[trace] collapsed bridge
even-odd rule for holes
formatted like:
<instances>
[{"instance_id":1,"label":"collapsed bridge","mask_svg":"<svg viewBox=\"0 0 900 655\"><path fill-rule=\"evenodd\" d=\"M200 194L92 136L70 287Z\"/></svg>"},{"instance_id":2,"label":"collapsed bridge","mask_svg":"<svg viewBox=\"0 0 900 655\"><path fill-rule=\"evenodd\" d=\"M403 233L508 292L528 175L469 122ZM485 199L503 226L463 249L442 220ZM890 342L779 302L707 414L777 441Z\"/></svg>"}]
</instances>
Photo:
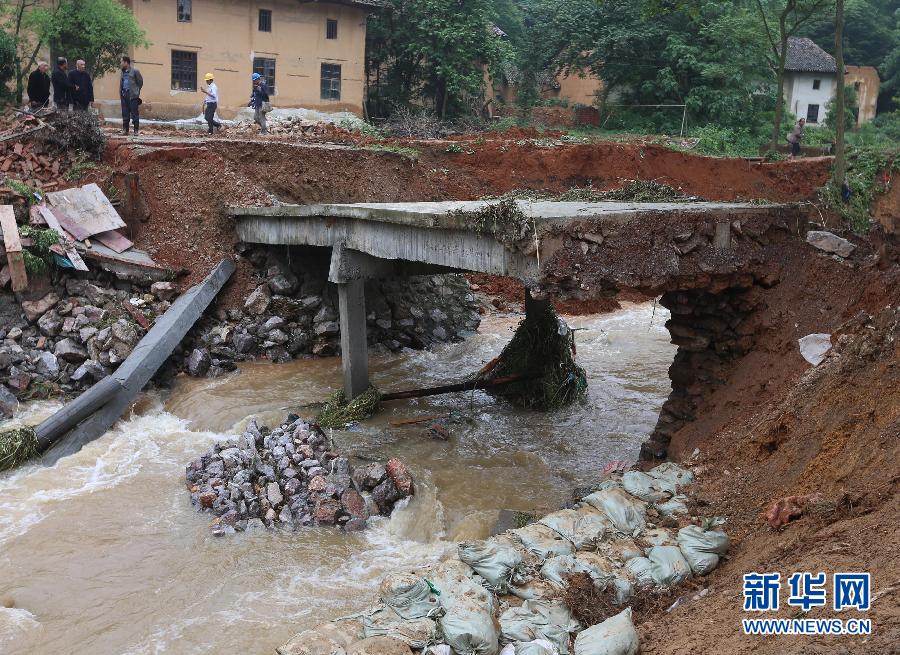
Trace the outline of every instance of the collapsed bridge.
<instances>
[{"instance_id":1,"label":"collapsed bridge","mask_svg":"<svg viewBox=\"0 0 900 655\"><path fill-rule=\"evenodd\" d=\"M551 298L587 300L631 289L662 296L662 304L673 311L668 326L679 351L670 372L674 388L644 455L663 457L670 435L693 415L698 387L717 383L723 363L750 351L753 337L740 326L760 301L754 292L778 282L778 269L772 244L804 234L806 210L800 205L695 202L665 203L518 201L484 201L287 205L229 208L239 238L247 243L328 248L332 251L328 278L338 289L344 389L350 399L369 388L364 291L365 279L448 272L479 272L518 278L526 286L526 314L545 305Z\"/></svg>"}]
</instances>

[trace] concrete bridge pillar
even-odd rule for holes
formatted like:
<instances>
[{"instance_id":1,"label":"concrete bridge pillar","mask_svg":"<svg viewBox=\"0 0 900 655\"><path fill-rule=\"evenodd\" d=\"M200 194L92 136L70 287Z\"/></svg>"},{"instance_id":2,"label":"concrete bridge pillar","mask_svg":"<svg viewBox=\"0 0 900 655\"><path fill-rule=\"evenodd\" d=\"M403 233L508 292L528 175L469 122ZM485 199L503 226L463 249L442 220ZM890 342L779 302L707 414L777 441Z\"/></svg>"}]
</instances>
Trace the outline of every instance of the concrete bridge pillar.
<instances>
[{"instance_id":1,"label":"concrete bridge pillar","mask_svg":"<svg viewBox=\"0 0 900 655\"><path fill-rule=\"evenodd\" d=\"M369 385L365 303L363 279L356 279L337 284L339 305L341 341L341 353L345 395L349 401L365 392Z\"/></svg>"}]
</instances>

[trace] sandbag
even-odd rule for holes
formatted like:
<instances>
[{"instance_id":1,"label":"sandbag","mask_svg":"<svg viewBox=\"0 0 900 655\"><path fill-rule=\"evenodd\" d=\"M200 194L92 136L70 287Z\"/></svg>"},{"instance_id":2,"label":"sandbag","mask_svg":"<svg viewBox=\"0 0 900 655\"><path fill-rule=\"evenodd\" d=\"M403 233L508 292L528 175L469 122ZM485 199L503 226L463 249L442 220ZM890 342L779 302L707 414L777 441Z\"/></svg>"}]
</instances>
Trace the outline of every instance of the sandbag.
<instances>
[{"instance_id":1,"label":"sandbag","mask_svg":"<svg viewBox=\"0 0 900 655\"><path fill-rule=\"evenodd\" d=\"M552 583L538 576L534 577L521 585L510 586L507 592L524 600L539 599L549 597L557 592L557 587Z\"/></svg>"},{"instance_id":2,"label":"sandbag","mask_svg":"<svg viewBox=\"0 0 900 655\"><path fill-rule=\"evenodd\" d=\"M522 556L514 546L495 538L483 541L461 542L458 547L458 555L460 559L486 580L491 587L499 591L505 591L510 584L524 582L525 577L522 571Z\"/></svg>"},{"instance_id":3,"label":"sandbag","mask_svg":"<svg viewBox=\"0 0 900 655\"><path fill-rule=\"evenodd\" d=\"M407 620L426 617L431 618L441 613L441 607L427 580L419 576L408 574L392 574L386 576L381 583L379 592L381 600L403 618Z\"/></svg>"},{"instance_id":4,"label":"sandbag","mask_svg":"<svg viewBox=\"0 0 900 655\"><path fill-rule=\"evenodd\" d=\"M521 642L514 645L514 655L560 655L558 648L551 642L545 639L538 639L528 642Z\"/></svg>"},{"instance_id":5,"label":"sandbag","mask_svg":"<svg viewBox=\"0 0 900 655\"><path fill-rule=\"evenodd\" d=\"M674 535L664 528L654 528L650 529L647 529L642 533L641 538L652 546L671 545L675 545L675 540Z\"/></svg>"},{"instance_id":6,"label":"sandbag","mask_svg":"<svg viewBox=\"0 0 900 655\"><path fill-rule=\"evenodd\" d=\"M624 534L637 536L645 526L646 504L619 488L609 488L593 493L582 500L599 510L607 517L615 528Z\"/></svg>"},{"instance_id":7,"label":"sandbag","mask_svg":"<svg viewBox=\"0 0 900 655\"><path fill-rule=\"evenodd\" d=\"M625 575L626 571L620 571L620 573L614 577L612 581L614 597L614 605L619 606L627 604L631 599L633 595L633 585L631 580Z\"/></svg>"},{"instance_id":8,"label":"sandbag","mask_svg":"<svg viewBox=\"0 0 900 655\"><path fill-rule=\"evenodd\" d=\"M620 613L606 620L579 633L575 640L574 655L637 655L639 648L639 638L632 621L632 612L630 607Z\"/></svg>"},{"instance_id":9,"label":"sandbag","mask_svg":"<svg viewBox=\"0 0 900 655\"><path fill-rule=\"evenodd\" d=\"M662 587L669 587L679 583L691 576L691 569L688 563L677 546L655 546L649 549L647 556L630 560L626 564L626 568L635 576L638 587L644 587L653 584Z\"/></svg>"},{"instance_id":10,"label":"sandbag","mask_svg":"<svg viewBox=\"0 0 900 655\"><path fill-rule=\"evenodd\" d=\"M729 544L729 538L723 531L705 530L699 526L691 525L679 530L677 539L678 545L684 557L687 561L693 573L697 575L706 575L718 566L720 556L728 552Z\"/></svg>"},{"instance_id":11,"label":"sandbag","mask_svg":"<svg viewBox=\"0 0 900 655\"><path fill-rule=\"evenodd\" d=\"M436 625L434 620L427 618L422 618L407 620L385 605L379 604L363 617L364 637L387 636L401 640L414 649L423 649L429 644L434 642L436 637Z\"/></svg>"},{"instance_id":12,"label":"sandbag","mask_svg":"<svg viewBox=\"0 0 900 655\"><path fill-rule=\"evenodd\" d=\"M638 498L646 502L653 503L663 502L675 494L676 489L676 485L663 478L657 478L639 471L628 471L623 476L623 487L625 491Z\"/></svg>"},{"instance_id":13,"label":"sandbag","mask_svg":"<svg viewBox=\"0 0 900 655\"><path fill-rule=\"evenodd\" d=\"M580 625L571 612L561 601L528 600L520 607L509 608L500 616L501 638L505 641L527 642L536 639L547 639L559 650L560 655L569 655L569 635L579 629Z\"/></svg>"},{"instance_id":14,"label":"sandbag","mask_svg":"<svg viewBox=\"0 0 900 655\"><path fill-rule=\"evenodd\" d=\"M493 619L494 609L493 595L480 584L481 577L471 575L471 569L460 562L449 561L441 564L432 571L429 578L440 593L438 599L445 614L437 620L443 635L443 641L459 655L495 655L499 648L499 634Z\"/></svg>"},{"instance_id":15,"label":"sandbag","mask_svg":"<svg viewBox=\"0 0 900 655\"><path fill-rule=\"evenodd\" d=\"M657 510L664 516L674 517L682 515L687 515L689 512L687 504L688 499L687 496L681 495L674 495L671 499L655 505Z\"/></svg>"},{"instance_id":16,"label":"sandbag","mask_svg":"<svg viewBox=\"0 0 900 655\"><path fill-rule=\"evenodd\" d=\"M542 562L549 557L574 553L575 549L572 543L547 526L535 523L524 527L508 532L519 540L523 547L538 558Z\"/></svg>"},{"instance_id":17,"label":"sandbag","mask_svg":"<svg viewBox=\"0 0 900 655\"><path fill-rule=\"evenodd\" d=\"M693 483L694 479L694 474L688 469L671 462L666 462L648 471L648 473L651 477L666 481L675 488Z\"/></svg>"},{"instance_id":18,"label":"sandbag","mask_svg":"<svg viewBox=\"0 0 900 655\"><path fill-rule=\"evenodd\" d=\"M602 540L609 524L607 519L592 507L588 506L578 510L566 509L551 513L540 520L540 524L547 526L572 543L576 550L593 549L598 542Z\"/></svg>"}]
</instances>

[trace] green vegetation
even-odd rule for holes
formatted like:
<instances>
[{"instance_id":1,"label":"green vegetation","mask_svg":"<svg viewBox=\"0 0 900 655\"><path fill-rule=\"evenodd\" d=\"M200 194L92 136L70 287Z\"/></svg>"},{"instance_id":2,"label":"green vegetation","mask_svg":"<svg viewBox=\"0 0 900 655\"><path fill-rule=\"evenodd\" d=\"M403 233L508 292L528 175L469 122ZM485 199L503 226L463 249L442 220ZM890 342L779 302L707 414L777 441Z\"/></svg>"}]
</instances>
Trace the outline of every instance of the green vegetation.
<instances>
[{"instance_id":1,"label":"green vegetation","mask_svg":"<svg viewBox=\"0 0 900 655\"><path fill-rule=\"evenodd\" d=\"M348 403L343 389L336 391L328 399L321 413L317 416L316 421L321 427L330 428L343 428L349 424L363 420L375 414L378 410L381 397L380 391L375 386L371 386L365 392Z\"/></svg>"},{"instance_id":2,"label":"green vegetation","mask_svg":"<svg viewBox=\"0 0 900 655\"><path fill-rule=\"evenodd\" d=\"M368 150L376 152L387 153L397 155L409 160L412 162L416 162L420 156L420 152L414 148L388 144L373 144L362 147L364 150Z\"/></svg>"},{"instance_id":3,"label":"green vegetation","mask_svg":"<svg viewBox=\"0 0 900 655\"><path fill-rule=\"evenodd\" d=\"M30 273L37 274L45 273L56 263L50 247L60 242L60 236L55 230L36 228L28 225L24 225L19 228L20 236L31 240L33 244L23 249L23 257L26 268Z\"/></svg>"},{"instance_id":4,"label":"green vegetation","mask_svg":"<svg viewBox=\"0 0 900 655\"><path fill-rule=\"evenodd\" d=\"M889 152L867 148L849 147L847 154L847 164L846 179L851 192L848 203L841 196L841 188L831 182L820 191L820 196L824 204L830 209L839 213L854 231L860 234L867 232L871 225L871 206L875 199L886 190L883 174L900 171L900 151Z\"/></svg>"},{"instance_id":5,"label":"green vegetation","mask_svg":"<svg viewBox=\"0 0 900 655\"><path fill-rule=\"evenodd\" d=\"M86 174L97 167L95 163L89 159L84 155L80 155L72 164L69 169L63 176L66 181L78 181Z\"/></svg>"}]
</instances>

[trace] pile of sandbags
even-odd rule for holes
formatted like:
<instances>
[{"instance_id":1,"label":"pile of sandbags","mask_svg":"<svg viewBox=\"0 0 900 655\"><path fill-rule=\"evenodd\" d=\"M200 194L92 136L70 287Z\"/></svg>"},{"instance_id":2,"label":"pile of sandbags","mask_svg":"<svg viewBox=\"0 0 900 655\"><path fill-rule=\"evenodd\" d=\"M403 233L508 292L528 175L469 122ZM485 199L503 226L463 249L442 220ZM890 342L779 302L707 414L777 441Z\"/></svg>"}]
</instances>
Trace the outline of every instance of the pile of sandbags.
<instances>
[{"instance_id":1,"label":"pile of sandbags","mask_svg":"<svg viewBox=\"0 0 900 655\"><path fill-rule=\"evenodd\" d=\"M636 471L610 475L573 508L553 512L537 522L484 540L459 543L456 557L429 568L388 575L380 589L379 602L363 614L358 643L376 638L393 640L391 653L406 655L414 651L432 655L632 655L640 648L628 604L634 595L666 590L694 575L706 575L716 567L729 546L728 536L711 520L690 521L687 517L687 498L678 491L694 480L691 471L668 462L645 473ZM596 591L607 595L622 611L593 626L582 625L562 600L570 574L588 574ZM330 651L300 645L299 636L278 650L279 655L333 655ZM353 642L344 648L349 655L356 647ZM319 628L304 634L311 639Z\"/></svg>"}]
</instances>

